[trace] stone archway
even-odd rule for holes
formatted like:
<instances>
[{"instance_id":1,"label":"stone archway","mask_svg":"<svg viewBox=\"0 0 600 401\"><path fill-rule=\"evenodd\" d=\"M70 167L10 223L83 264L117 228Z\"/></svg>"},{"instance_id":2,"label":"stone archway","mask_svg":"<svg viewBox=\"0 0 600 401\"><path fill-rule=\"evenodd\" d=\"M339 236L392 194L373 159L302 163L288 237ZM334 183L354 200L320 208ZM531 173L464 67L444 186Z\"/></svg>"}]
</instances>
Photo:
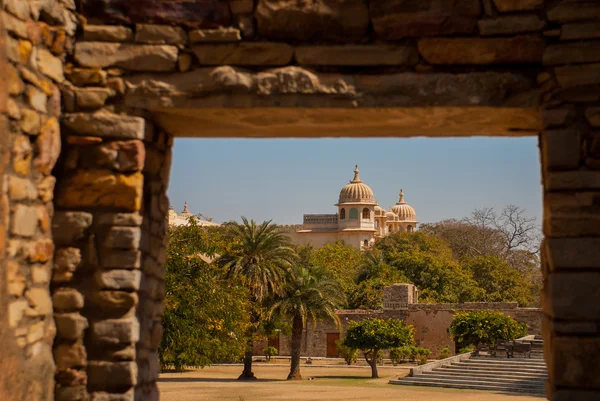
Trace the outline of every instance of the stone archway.
<instances>
[{"instance_id":1,"label":"stone archway","mask_svg":"<svg viewBox=\"0 0 600 401\"><path fill-rule=\"evenodd\" d=\"M222 137L412 136L539 135L544 189L544 298L546 353L549 372L548 397L553 400L597 399L600 387L597 359L600 349L598 294L600 249L600 134L600 63L597 35L600 6L595 1L555 0L431 0L415 2L403 0L319 0L313 9L282 0L229 0L151 1L89 0L80 4L66 0L4 0L6 64L7 85L0 95L7 142L0 148L11 155L2 161L7 184L3 194L0 240L8 291L2 303L14 338L1 334L20 363L31 363L50 373L54 368L47 357L52 344L56 366L56 400L102 399L121 400L157 399L158 349L161 336L165 219L168 210L167 191L173 136ZM36 376L41 387L53 384L50 374ZM53 214L53 236L48 226Z\"/></svg>"}]
</instances>

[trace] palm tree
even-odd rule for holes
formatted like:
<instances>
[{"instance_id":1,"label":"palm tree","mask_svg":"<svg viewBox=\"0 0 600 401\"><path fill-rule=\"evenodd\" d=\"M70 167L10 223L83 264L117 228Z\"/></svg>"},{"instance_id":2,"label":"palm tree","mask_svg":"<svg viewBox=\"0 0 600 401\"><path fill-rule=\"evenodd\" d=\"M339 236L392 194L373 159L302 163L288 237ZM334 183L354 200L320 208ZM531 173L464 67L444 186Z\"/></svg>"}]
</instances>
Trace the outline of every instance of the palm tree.
<instances>
[{"instance_id":1,"label":"palm tree","mask_svg":"<svg viewBox=\"0 0 600 401\"><path fill-rule=\"evenodd\" d=\"M267 220L258 226L253 220L249 221L244 217L242 217L243 224L232 223L232 244L229 251L220 256L217 263L223 268L228 278L234 280L240 280L250 291L250 300L254 307L251 313L251 320L253 332L249 333L249 338L246 352L244 356L244 370L238 379L254 379L255 377L252 371L253 339L259 319L262 302L266 297L281 294L287 276L294 265L296 258L296 254L288 237L277 231L277 226Z\"/></svg>"},{"instance_id":2,"label":"palm tree","mask_svg":"<svg viewBox=\"0 0 600 401\"><path fill-rule=\"evenodd\" d=\"M287 380L298 380L302 379L300 372L300 356L303 328L308 319L314 328L317 321L323 319L331 319L337 327L341 327L340 320L336 313L336 309L345 302L345 297L341 283L337 280L326 276L324 269L297 266L294 271L292 277L286 285L284 294L275 301L270 310L270 314L279 313L292 318L292 336L291 367Z\"/></svg>"}]
</instances>

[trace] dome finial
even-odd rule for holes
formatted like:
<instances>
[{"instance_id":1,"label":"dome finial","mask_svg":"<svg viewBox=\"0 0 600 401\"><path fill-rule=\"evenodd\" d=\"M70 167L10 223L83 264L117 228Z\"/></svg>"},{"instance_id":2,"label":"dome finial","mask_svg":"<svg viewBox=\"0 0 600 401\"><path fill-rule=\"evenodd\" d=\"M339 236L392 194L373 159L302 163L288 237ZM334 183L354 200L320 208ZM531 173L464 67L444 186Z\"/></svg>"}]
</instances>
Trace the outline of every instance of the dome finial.
<instances>
[{"instance_id":1,"label":"dome finial","mask_svg":"<svg viewBox=\"0 0 600 401\"><path fill-rule=\"evenodd\" d=\"M404 199L404 194L402 188L400 191L399 197L400 196L398 204L404 204L406 203Z\"/></svg>"},{"instance_id":2,"label":"dome finial","mask_svg":"<svg viewBox=\"0 0 600 401\"><path fill-rule=\"evenodd\" d=\"M359 176L359 171L358 164L356 164L355 167L354 173L354 177L351 183L361 183L362 181Z\"/></svg>"},{"instance_id":3,"label":"dome finial","mask_svg":"<svg viewBox=\"0 0 600 401\"><path fill-rule=\"evenodd\" d=\"M188 207L188 203L186 202L184 202L184 208L182 213L189 213Z\"/></svg>"}]
</instances>

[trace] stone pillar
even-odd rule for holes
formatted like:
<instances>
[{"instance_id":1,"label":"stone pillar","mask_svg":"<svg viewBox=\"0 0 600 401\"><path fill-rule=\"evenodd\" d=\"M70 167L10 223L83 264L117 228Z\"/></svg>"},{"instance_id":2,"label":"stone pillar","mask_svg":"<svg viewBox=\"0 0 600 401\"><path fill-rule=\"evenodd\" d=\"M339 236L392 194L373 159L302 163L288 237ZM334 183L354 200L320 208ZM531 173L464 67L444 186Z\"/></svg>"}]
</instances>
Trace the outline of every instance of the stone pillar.
<instances>
[{"instance_id":1,"label":"stone pillar","mask_svg":"<svg viewBox=\"0 0 600 401\"><path fill-rule=\"evenodd\" d=\"M600 48L597 40L600 15L600 3L567 0L554 3L547 11L551 36L542 61L548 69L537 77L542 89L544 130L540 137L540 142L544 191L544 231L543 256L544 290L543 295L545 354L549 375L547 394L551 401L600 399L600 272Z\"/></svg>"}]
</instances>

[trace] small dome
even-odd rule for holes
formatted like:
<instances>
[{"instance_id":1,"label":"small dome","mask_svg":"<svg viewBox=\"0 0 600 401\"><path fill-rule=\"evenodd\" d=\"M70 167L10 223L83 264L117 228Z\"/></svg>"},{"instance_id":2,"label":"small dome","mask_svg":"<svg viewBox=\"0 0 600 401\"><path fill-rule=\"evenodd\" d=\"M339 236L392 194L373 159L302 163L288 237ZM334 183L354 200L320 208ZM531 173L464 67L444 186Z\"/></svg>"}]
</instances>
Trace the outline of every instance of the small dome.
<instances>
[{"instance_id":1,"label":"small dome","mask_svg":"<svg viewBox=\"0 0 600 401\"><path fill-rule=\"evenodd\" d=\"M369 186L363 183L359 176L359 170L357 164L354 173L354 179L340 191L339 199L339 203L374 203L374 196L373 192Z\"/></svg>"},{"instance_id":2,"label":"small dome","mask_svg":"<svg viewBox=\"0 0 600 401\"><path fill-rule=\"evenodd\" d=\"M396 203L390 210L398 216L400 220L409 221L416 221L416 213L414 209L405 202L404 198L404 194L401 189L399 202Z\"/></svg>"},{"instance_id":3,"label":"small dome","mask_svg":"<svg viewBox=\"0 0 600 401\"><path fill-rule=\"evenodd\" d=\"M394 213L390 211L389 211L385 213L386 217L387 222L388 221L392 221L397 220L397 218L398 216Z\"/></svg>"}]
</instances>

